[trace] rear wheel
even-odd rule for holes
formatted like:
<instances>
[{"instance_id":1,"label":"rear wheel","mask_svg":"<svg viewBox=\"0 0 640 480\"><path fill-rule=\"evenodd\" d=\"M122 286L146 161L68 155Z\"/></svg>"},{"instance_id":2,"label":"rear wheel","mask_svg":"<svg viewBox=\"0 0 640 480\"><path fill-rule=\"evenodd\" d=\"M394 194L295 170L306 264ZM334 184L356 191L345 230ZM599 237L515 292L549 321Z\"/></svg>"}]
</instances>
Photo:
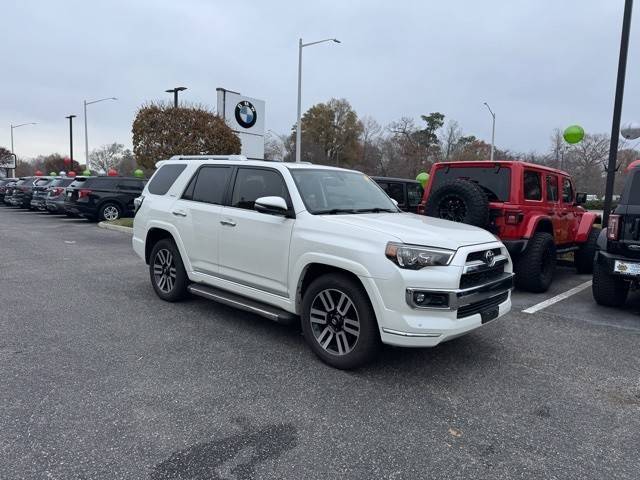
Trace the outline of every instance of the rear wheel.
<instances>
[{"instance_id":1,"label":"rear wheel","mask_svg":"<svg viewBox=\"0 0 640 480\"><path fill-rule=\"evenodd\" d=\"M179 301L185 297L187 293L188 278L178 250L173 241L168 239L162 239L155 244L152 250L150 257L149 269L151 282L156 293L161 299L171 302Z\"/></svg>"},{"instance_id":2,"label":"rear wheel","mask_svg":"<svg viewBox=\"0 0 640 480\"><path fill-rule=\"evenodd\" d=\"M315 354L327 364L340 369L350 369L359 367L372 360L378 352L380 344L377 321L368 297L362 286L346 275L338 274L326 274L313 281L303 295L301 320L303 333L308 344Z\"/></svg>"},{"instance_id":3,"label":"rear wheel","mask_svg":"<svg viewBox=\"0 0 640 480\"><path fill-rule=\"evenodd\" d=\"M514 266L516 287L522 290L537 293L545 292L549 287L554 277L556 262L556 249L552 234L544 232L538 232L530 239L526 248L515 261Z\"/></svg>"},{"instance_id":4,"label":"rear wheel","mask_svg":"<svg viewBox=\"0 0 640 480\"><path fill-rule=\"evenodd\" d=\"M619 307L623 306L627 298L630 286L629 282L622 279L611 274L606 266L599 264L596 260L593 267L593 274L592 293L596 302L600 305L611 307Z\"/></svg>"},{"instance_id":5,"label":"rear wheel","mask_svg":"<svg viewBox=\"0 0 640 480\"><path fill-rule=\"evenodd\" d=\"M113 221L119 219L122 215L122 211L121 207L117 204L113 203L106 203L101 206L99 211L98 218L101 220L109 221Z\"/></svg>"},{"instance_id":6,"label":"rear wheel","mask_svg":"<svg viewBox=\"0 0 640 480\"><path fill-rule=\"evenodd\" d=\"M597 250L597 241L601 231L599 228L592 227L587 240L574 255L574 263L578 273L585 274L589 274L593 272L595 255Z\"/></svg>"}]
</instances>

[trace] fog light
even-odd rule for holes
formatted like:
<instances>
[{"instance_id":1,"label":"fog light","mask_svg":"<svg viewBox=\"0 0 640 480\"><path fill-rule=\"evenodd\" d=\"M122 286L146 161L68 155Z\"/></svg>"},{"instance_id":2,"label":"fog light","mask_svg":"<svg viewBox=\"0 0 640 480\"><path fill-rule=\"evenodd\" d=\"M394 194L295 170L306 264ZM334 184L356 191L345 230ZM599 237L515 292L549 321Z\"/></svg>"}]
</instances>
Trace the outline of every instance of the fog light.
<instances>
[{"instance_id":1,"label":"fog light","mask_svg":"<svg viewBox=\"0 0 640 480\"><path fill-rule=\"evenodd\" d=\"M406 299L409 304L415 307L426 308L449 308L449 295L445 293L434 293L426 291L414 291L412 292L408 291Z\"/></svg>"},{"instance_id":2,"label":"fog light","mask_svg":"<svg viewBox=\"0 0 640 480\"><path fill-rule=\"evenodd\" d=\"M423 304L424 303L426 299L426 295L424 293L420 292L416 292L414 295L414 302L419 305Z\"/></svg>"}]
</instances>

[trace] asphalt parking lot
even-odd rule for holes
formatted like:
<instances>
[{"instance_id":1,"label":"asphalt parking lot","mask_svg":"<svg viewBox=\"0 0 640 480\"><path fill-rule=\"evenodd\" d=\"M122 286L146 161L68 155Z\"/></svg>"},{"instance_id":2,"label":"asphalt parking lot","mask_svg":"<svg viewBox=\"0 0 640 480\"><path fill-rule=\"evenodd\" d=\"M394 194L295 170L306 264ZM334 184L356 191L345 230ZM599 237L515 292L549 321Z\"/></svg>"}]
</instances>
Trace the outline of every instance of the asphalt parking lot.
<instances>
[{"instance_id":1,"label":"asphalt parking lot","mask_svg":"<svg viewBox=\"0 0 640 480\"><path fill-rule=\"evenodd\" d=\"M515 293L512 314L473 333L432 349L416 350L385 348L377 363L352 373L335 370L318 361L306 346L298 330L281 326L258 317L197 298L178 304L163 303L154 295L145 266L132 252L128 234L101 229L86 221L0 207L0 479L205 479L452 478L637 479L640 468L640 294L634 293L624 311L596 307L589 288L533 314L521 311L590 280L562 268L551 291L543 295Z\"/></svg>"}]
</instances>

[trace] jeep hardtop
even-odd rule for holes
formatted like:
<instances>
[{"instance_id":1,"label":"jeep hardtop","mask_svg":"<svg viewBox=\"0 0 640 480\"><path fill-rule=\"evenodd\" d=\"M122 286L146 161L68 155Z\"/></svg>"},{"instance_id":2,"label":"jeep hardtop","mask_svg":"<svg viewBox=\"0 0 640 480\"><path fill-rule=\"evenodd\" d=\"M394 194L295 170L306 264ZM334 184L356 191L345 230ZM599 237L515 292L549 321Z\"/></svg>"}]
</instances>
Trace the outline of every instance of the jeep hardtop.
<instances>
[{"instance_id":1,"label":"jeep hardtop","mask_svg":"<svg viewBox=\"0 0 640 480\"><path fill-rule=\"evenodd\" d=\"M569 174L563 171L539 165L517 161L460 161L434 164L424 194L421 211L427 215L482 227L494 233L506 246L513 259L517 287L534 292L545 292L553 280L557 255L573 252L575 265L579 273L591 273L600 228L593 226L601 221L599 215L585 210L580 204L586 201L586 194L576 193L574 183Z\"/></svg>"}]
</instances>

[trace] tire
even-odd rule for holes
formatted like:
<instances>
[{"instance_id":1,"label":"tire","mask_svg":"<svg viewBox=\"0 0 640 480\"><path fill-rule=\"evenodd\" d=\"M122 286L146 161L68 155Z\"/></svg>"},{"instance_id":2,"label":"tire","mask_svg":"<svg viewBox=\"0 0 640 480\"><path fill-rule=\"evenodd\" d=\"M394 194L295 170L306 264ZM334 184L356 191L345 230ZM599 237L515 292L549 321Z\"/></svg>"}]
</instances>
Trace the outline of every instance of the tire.
<instances>
[{"instance_id":1,"label":"tire","mask_svg":"<svg viewBox=\"0 0 640 480\"><path fill-rule=\"evenodd\" d=\"M338 369L351 369L359 367L371 361L379 351L380 341L376 317L368 297L361 285L345 274L327 274L319 277L310 284L303 295L301 320L304 337L313 352L324 362Z\"/></svg>"},{"instance_id":2,"label":"tire","mask_svg":"<svg viewBox=\"0 0 640 480\"><path fill-rule=\"evenodd\" d=\"M553 279L556 263L556 249L552 234L544 232L538 232L530 239L526 248L516 260L514 264L515 278L515 284L518 289L535 293L542 293L547 291Z\"/></svg>"},{"instance_id":3,"label":"tire","mask_svg":"<svg viewBox=\"0 0 640 480\"><path fill-rule=\"evenodd\" d=\"M585 243L581 245L579 250L574 253L574 263L578 273L583 274L589 274L593 273L594 261L597 249L597 243L601 230L600 228L592 227L592 228Z\"/></svg>"},{"instance_id":4,"label":"tire","mask_svg":"<svg viewBox=\"0 0 640 480\"><path fill-rule=\"evenodd\" d=\"M481 187L474 183L466 180L458 179L447 181L438 187L429 196L425 209L425 215L435 217L485 228L489 222L489 202L486 194Z\"/></svg>"},{"instance_id":5,"label":"tire","mask_svg":"<svg viewBox=\"0 0 640 480\"><path fill-rule=\"evenodd\" d=\"M169 239L161 239L154 245L150 256L149 269L151 283L157 295L163 300L170 302L175 302L181 300L186 297L187 293L188 279L180 254L174 242Z\"/></svg>"},{"instance_id":6,"label":"tire","mask_svg":"<svg viewBox=\"0 0 640 480\"><path fill-rule=\"evenodd\" d=\"M111 221L116 220L122 217L122 208L118 204L111 202L107 202L100 207L98 214L98 219L104 221Z\"/></svg>"},{"instance_id":7,"label":"tire","mask_svg":"<svg viewBox=\"0 0 640 480\"><path fill-rule=\"evenodd\" d=\"M630 286L629 282L610 274L606 266L600 264L594 260L593 273L592 294L597 304L609 307L619 307L623 306L627 298Z\"/></svg>"}]
</instances>

